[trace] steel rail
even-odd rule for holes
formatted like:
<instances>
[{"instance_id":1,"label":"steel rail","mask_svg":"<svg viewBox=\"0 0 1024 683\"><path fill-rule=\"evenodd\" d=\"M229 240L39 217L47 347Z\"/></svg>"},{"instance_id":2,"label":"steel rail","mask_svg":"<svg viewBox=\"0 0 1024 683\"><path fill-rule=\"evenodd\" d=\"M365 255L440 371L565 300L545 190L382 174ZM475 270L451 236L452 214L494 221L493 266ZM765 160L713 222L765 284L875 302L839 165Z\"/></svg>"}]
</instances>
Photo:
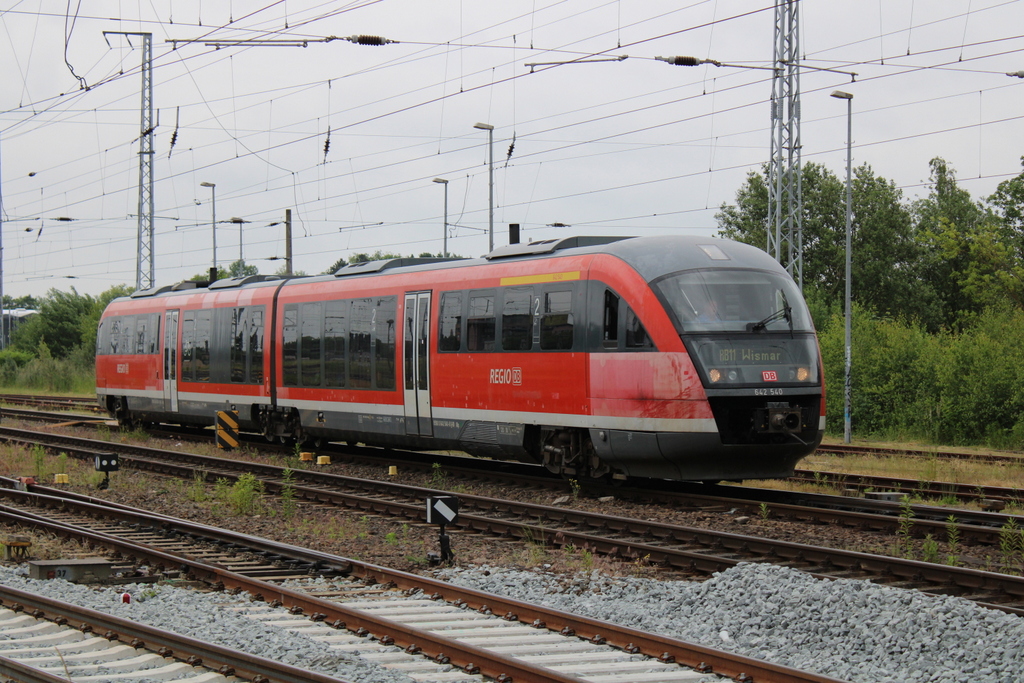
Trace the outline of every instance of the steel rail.
<instances>
[{"instance_id":1,"label":"steel rail","mask_svg":"<svg viewBox=\"0 0 1024 683\"><path fill-rule=\"evenodd\" d=\"M68 683L68 678L48 673L4 656L0 655L0 675L4 676L6 681L13 681L17 683Z\"/></svg>"},{"instance_id":2,"label":"steel rail","mask_svg":"<svg viewBox=\"0 0 1024 683\"><path fill-rule=\"evenodd\" d=\"M281 556L297 558L311 566L336 568L372 583L393 584L403 589L419 591L436 599L442 598L482 612L505 613L505 618L611 645L625 650L687 665L701 670L755 683L836 683L837 679L716 650L695 644L494 595L417 575L316 551L298 548L223 529L160 515L153 518L146 512L122 506L110 510L91 504L40 496L35 498L41 505L62 508L61 503L135 525L148 521L156 528L276 553ZM241 588L255 595L258 600L275 601L329 623L341 619L349 630L368 629L380 639L390 637L397 643L429 650L428 633L378 617L367 619L364 613L344 609L337 604L316 598L204 564L194 568L188 561L193 574L214 571L217 582L227 588ZM445 643L438 648L435 657L449 656L453 662L466 658L466 665L474 663L484 669L483 663L490 654L472 646L463 646L463 653ZM517 670L510 659L497 667L516 681L561 681L556 672L548 678L532 678L533 672ZM101 532L85 532L110 538L124 553L133 544ZM163 551L146 551L161 559ZM25 492L3 492L17 495ZM30 495L20 497L31 501Z\"/></svg>"}]
</instances>

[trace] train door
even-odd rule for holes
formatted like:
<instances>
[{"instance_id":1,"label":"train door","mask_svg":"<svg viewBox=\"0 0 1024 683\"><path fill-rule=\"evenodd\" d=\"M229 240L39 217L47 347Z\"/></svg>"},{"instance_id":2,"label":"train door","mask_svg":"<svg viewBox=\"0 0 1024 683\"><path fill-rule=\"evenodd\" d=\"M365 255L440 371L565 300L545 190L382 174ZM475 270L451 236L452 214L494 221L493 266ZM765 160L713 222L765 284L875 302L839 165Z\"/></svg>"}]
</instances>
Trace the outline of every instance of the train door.
<instances>
[{"instance_id":1,"label":"train door","mask_svg":"<svg viewBox=\"0 0 1024 683\"><path fill-rule=\"evenodd\" d=\"M165 410L172 412L178 412L177 381L177 371L178 365L177 346L179 309L170 309L165 312L163 355L163 383L164 405Z\"/></svg>"},{"instance_id":2,"label":"train door","mask_svg":"<svg viewBox=\"0 0 1024 683\"><path fill-rule=\"evenodd\" d=\"M429 371L429 350L428 346L430 323L430 291L405 294L405 321L403 338L405 422L407 434L432 435Z\"/></svg>"}]
</instances>

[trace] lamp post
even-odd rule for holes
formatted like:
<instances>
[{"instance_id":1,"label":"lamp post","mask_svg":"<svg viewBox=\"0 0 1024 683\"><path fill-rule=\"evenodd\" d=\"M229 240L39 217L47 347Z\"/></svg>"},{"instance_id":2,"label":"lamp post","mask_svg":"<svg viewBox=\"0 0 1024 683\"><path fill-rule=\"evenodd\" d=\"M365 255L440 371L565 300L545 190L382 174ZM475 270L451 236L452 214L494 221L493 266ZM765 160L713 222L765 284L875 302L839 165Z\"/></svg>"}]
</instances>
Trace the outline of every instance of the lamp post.
<instances>
[{"instance_id":1,"label":"lamp post","mask_svg":"<svg viewBox=\"0 0 1024 683\"><path fill-rule=\"evenodd\" d=\"M444 220L443 243L443 256L448 257L447 242L447 229L448 207L448 179L434 178L432 182L436 183L443 184L444 188Z\"/></svg>"},{"instance_id":2,"label":"lamp post","mask_svg":"<svg viewBox=\"0 0 1024 683\"><path fill-rule=\"evenodd\" d=\"M216 234L215 192L216 183L202 182L199 186L211 188L211 218L213 258L211 272L211 282L216 281L217 269L217 257Z\"/></svg>"},{"instance_id":3,"label":"lamp post","mask_svg":"<svg viewBox=\"0 0 1024 683\"><path fill-rule=\"evenodd\" d=\"M489 226L488 234L489 238L489 247L488 252L493 251L494 247L494 211L493 192L494 188L493 183L493 164L494 160L493 151L493 125L482 123L477 123L472 127L479 129L488 131L489 147Z\"/></svg>"},{"instance_id":4,"label":"lamp post","mask_svg":"<svg viewBox=\"0 0 1024 683\"><path fill-rule=\"evenodd\" d=\"M851 372L852 362L851 339L852 318L851 313L851 260L852 204L851 169L852 161L852 94L836 90L831 93L831 97L847 100L847 158L846 181L846 234L845 257L845 359L844 412L844 443L851 443Z\"/></svg>"}]
</instances>

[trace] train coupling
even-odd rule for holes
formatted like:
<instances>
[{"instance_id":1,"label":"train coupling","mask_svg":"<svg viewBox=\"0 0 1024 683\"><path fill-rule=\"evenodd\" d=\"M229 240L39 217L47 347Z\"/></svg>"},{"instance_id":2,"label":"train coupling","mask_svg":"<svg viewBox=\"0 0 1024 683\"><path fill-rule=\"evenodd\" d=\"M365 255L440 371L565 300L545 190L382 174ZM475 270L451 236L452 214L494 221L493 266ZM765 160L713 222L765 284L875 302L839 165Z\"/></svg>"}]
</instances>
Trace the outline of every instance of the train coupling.
<instances>
[{"instance_id":1,"label":"train coupling","mask_svg":"<svg viewBox=\"0 0 1024 683\"><path fill-rule=\"evenodd\" d=\"M802 431L802 413L799 407L795 408L788 406L773 406L769 405L767 409L767 418L766 431L770 433L796 433Z\"/></svg>"}]
</instances>

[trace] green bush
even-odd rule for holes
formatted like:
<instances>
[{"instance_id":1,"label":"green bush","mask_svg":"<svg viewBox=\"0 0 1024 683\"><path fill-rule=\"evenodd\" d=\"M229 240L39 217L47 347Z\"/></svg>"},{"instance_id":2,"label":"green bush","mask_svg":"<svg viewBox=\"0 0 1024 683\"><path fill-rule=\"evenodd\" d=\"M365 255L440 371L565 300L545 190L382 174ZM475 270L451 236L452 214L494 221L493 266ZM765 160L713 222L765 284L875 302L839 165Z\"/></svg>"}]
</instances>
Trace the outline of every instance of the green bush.
<instances>
[{"instance_id":1,"label":"green bush","mask_svg":"<svg viewBox=\"0 0 1024 683\"><path fill-rule=\"evenodd\" d=\"M971 327L957 333L945 331L929 335L920 324L880 319L855 306L852 335L852 424L855 435L896 439L917 439L952 445L982 444L1003 448L1024 448L1024 347L1018 341L1024 337L1024 312L1007 308L992 308L978 315ZM819 324L819 337L827 385L827 431L837 436L843 432L844 316L835 312L824 324Z\"/></svg>"}]
</instances>

